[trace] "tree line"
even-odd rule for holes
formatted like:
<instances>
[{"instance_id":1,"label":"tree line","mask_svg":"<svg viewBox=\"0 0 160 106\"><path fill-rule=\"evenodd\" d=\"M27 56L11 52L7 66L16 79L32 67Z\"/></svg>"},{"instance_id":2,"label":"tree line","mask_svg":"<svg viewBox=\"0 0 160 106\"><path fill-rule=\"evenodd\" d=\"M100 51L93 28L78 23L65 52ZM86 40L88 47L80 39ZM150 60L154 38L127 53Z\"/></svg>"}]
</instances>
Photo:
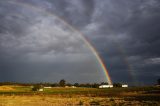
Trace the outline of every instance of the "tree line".
<instances>
[{"instance_id":1,"label":"tree line","mask_svg":"<svg viewBox=\"0 0 160 106\"><path fill-rule=\"evenodd\" d=\"M67 81L63 79L61 80L57 83L50 83L46 82L40 83L25 83L11 82L0 82L0 86L5 85L13 85L28 86L45 86L48 87L46 86L55 87L73 87L71 86L80 87L84 87L93 88L97 88L101 85L107 85L108 83L107 82L95 83L74 83L74 84L66 82ZM112 84L116 87L121 87L122 84L118 83L117 83Z\"/></svg>"},{"instance_id":2,"label":"tree line","mask_svg":"<svg viewBox=\"0 0 160 106\"><path fill-rule=\"evenodd\" d=\"M74 83L74 84L66 82L67 81L63 79L61 80L57 83L50 83L46 82L40 83L25 83L11 82L0 82L0 86L5 85L14 85L29 86L43 86L58 87L68 87L66 86L70 87L72 86L79 87L84 87L93 88L97 88L101 85L108 85L108 83L107 82L95 83ZM113 83L113 86L116 87L120 87L123 85L120 83ZM158 79L157 82L158 85L160 85L160 79Z\"/></svg>"}]
</instances>

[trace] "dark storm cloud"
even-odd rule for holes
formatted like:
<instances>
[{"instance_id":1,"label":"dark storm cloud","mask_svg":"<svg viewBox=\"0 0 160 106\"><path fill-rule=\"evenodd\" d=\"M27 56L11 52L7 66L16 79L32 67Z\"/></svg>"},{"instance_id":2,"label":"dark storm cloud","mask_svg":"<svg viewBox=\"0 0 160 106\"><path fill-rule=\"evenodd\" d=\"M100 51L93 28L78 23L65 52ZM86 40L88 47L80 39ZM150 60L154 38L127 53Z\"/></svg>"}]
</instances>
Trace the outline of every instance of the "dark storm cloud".
<instances>
[{"instance_id":1,"label":"dark storm cloud","mask_svg":"<svg viewBox=\"0 0 160 106\"><path fill-rule=\"evenodd\" d=\"M91 17L89 21L82 15L80 19L84 21L83 22L87 21L87 24L81 27L81 23L79 26L75 23L71 23L79 29L91 40L93 44L99 51L102 56L109 65L106 65L109 67L112 78L114 79L115 75L117 77L116 72L118 75L120 69L122 73L129 73L129 64L132 68L133 72L136 76L131 75L131 76L140 78L145 82L145 78L143 80L143 76L148 76L147 79L153 78L156 72L155 81L159 75L159 67L153 65L149 66L145 62L146 60L154 58L159 58L160 50L158 49L160 44L160 35L159 37L160 21L159 22L160 14L159 15L160 8L160 4L158 0L148 1L139 0L133 1L126 1L122 0L120 1L114 0L94 1L94 2L94 12L87 17ZM77 18L71 18L78 22L80 21L76 19L80 17L76 14ZM148 73L146 67L149 67L151 73ZM123 74L124 75L121 76L122 80L125 75ZM67 17L66 20L72 20ZM76 12L72 12L73 15ZM148 83L154 82L152 81ZM154 69L154 71L151 70Z\"/></svg>"},{"instance_id":2,"label":"dark storm cloud","mask_svg":"<svg viewBox=\"0 0 160 106\"><path fill-rule=\"evenodd\" d=\"M100 80L104 80L104 75L97 74L102 72L96 70L101 70L99 66L96 63L95 58L89 49L85 44L80 35L80 34L71 28L57 17L51 14L47 13L41 9L33 8L30 6L23 3L19 3L14 1L1 1L0 10L1 19L0 30L0 70L1 74L0 81L23 81L27 82L46 81L60 80L61 78L65 78L72 82L76 80L76 78L80 79L85 82L89 81L96 82ZM91 76L84 76L84 81L82 78L83 73L90 75ZM80 76L72 78L70 77L75 76L76 72ZM96 73L92 75L91 72ZM95 80L94 77L98 77Z\"/></svg>"},{"instance_id":3,"label":"dark storm cloud","mask_svg":"<svg viewBox=\"0 0 160 106\"><path fill-rule=\"evenodd\" d=\"M160 43L160 35L159 37L160 29L160 13L160 4L159 0L152 0L148 1L144 0L107 0L26 0L14 0L23 4L28 4L44 10L44 11L48 11L61 17L74 27L75 27L87 37L96 48L106 64L113 80L113 81L118 82L118 81L125 82L133 83L134 79L130 79L130 76L142 81L140 83L151 84L155 83L156 79L160 77L159 68L160 63L159 61L160 55L160 51L159 47ZM6 18L7 14L11 15L10 14L16 7L12 6L6 8L7 3L2 3L0 11L1 20L0 33L7 34L8 32L12 33L17 36L21 36L23 33L27 33L26 30L32 23L36 27L40 26L35 24L36 19L31 19L34 14L27 17L25 16L25 22L23 16L15 15ZM81 51L73 48L79 48L79 44L71 49L67 49L63 46L69 44L63 44L58 46L54 44L52 44L56 46L48 46L48 49L43 49L45 55L47 50L51 50L51 48L55 50L55 52L59 51L63 54L68 53L67 50L69 50L69 54L73 49L73 53L77 53ZM0 53L1 54L7 53L3 49ZM14 18L15 22L11 21L10 23L10 18ZM42 53L37 49L36 47L36 53ZM68 47L75 44L73 41ZM37 15L35 13L35 17L42 17ZM86 75L88 75L89 71L86 71ZM36 57L34 53L32 57ZM0 58L4 58L5 57L0 56ZM16 38L12 37L11 40ZM31 15L32 13L26 13ZM18 27L13 27L16 25ZM23 50L26 52L26 49ZM0 38L4 40L4 38ZM25 28L22 27L25 26ZM35 48L32 49L35 50Z\"/></svg>"},{"instance_id":4,"label":"dark storm cloud","mask_svg":"<svg viewBox=\"0 0 160 106\"><path fill-rule=\"evenodd\" d=\"M149 64L145 64L145 60L151 58L159 58L160 51L158 48L160 43L159 42L160 38L159 33L160 23L159 19L160 15L159 12L160 10L159 5L159 1L153 0L155 1L141 1L125 2L121 1L120 3L112 1L110 4L115 9L111 9L112 12L108 13L104 12L105 13L109 15L109 16L102 14L104 15L100 16L106 18L106 20L103 19L104 24L102 23L102 28L101 27L100 30L102 30L99 34L106 37L106 43L109 39L115 41L113 42L108 45L106 45L108 49L108 53L111 63L114 58L112 58L112 51L111 54L111 58L110 55L110 45L114 45L115 44L111 44L115 42L119 45L115 45L114 49L121 49L117 51L121 54L116 57L120 59L120 57L127 59L127 63L128 64L124 63L126 65L130 64L131 65L134 72L137 76L139 78L144 81L145 83L146 75L147 77L151 82L146 82L149 83L153 82L153 79L152 82L150 79L154 78L155 81L158 78L159 74L159 67L153 65L149 66L147 65ZM115 68L117 66L123 62L123 59L117 63L117 61L111 64L115 64L115 67L111 68L111 70L116 71ZM124 69L126 68L122 67L118 69ZM150 69L149 74L147 70L147 69ZM101 29L106 27L106 29L107 30ZM144 80L143 80L143 76L145 77ZM157 74L155 77L155 72ZM96 41L95 39L95 43L97 43ZM113 74L113 76L115 75L117 74ZM119 73L118 70L117 73ZM113 49L112 47L111 50ZM103 53L103 48L102 51Z\"/></svg>"}]
</instances>

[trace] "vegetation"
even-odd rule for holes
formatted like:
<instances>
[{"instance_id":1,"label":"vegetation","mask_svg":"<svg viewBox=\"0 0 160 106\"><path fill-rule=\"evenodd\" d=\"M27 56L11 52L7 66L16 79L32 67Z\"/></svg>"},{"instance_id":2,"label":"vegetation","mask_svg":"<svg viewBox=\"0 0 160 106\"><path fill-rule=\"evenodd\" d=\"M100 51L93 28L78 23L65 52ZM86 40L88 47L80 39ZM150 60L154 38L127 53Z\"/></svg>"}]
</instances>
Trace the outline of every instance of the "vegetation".
<instances>
[{"instance_id":1,"label":"vegetation","mask_svg":"<svg viewBox=\"0 0 160 106\"><path fill-rule=\"evenodd\" d=\"M122 87L122 84L120 83L114 83L113 86L116 87Z\"/></svg>"},{"instance_id":2,"label":"vegetation","mask_svg":"<svg viewBox=\"0 0 160 106\"><path fill-rule=\"evenodd\" d=\"M60 80L59 85L59 86L64 87L66 83L66 82L64 79Z\"/></svg>"},{"instance_id":3,"label":"vegetation","mask_svg":"<svg viewBox=\"0 0 160 106\"><path fill-rule=\"evenodd\" d=\"M63 105L88 106L115 106L127 106L131 105L135 106L139 105L150 106L158 106L159 103L160 105L160 87L156 86L146 87L135 87L123 88L117 87L104 89L85 87L79 87L75 88L69 87L60 87L44 88L43 87L44 91L40 92L36 90L41 88L43 84L41 83L42 84L26 85L25 86L19 85L6 85L0 86L0 106L28 106L26 105L33 106L37 105L46 106L54 106L58 105L65 106ZM33 88L37 88L34 91ZM80 85L81 84L77 85L80 86ZM69 84L64 84L67 85Z\"/></svg>"},{"instance_id":4,"label":"vegetation","mask_svg":"<svg viewBox=\"0 0 160 106\"><path fill-rule=\"evenodd\" d=\"M40 87L41 88L43 87L39 85L35 85L32 87L32 91L39 91Z\"/></svg>"},{"instance_id":5,"label":"vegetation","mask_svg":"<svg viewBox=\"0 0 160 106\"><path fill-rule=\"evenodd\" d=\"M59 105L65 105L86 106L127 106L131 105L135 106L138 105L151 106L149 105L158 106L160 103L160 87L158 86L138 87L136 87L122 88L120 83L113 83L114 87L113 88L109 88L99 89L99 85L104 84L108 84L104 82L100 83L90 83L82 84L78 83L70 84L63 79L58 82L60 83L24 83L8 82L4 82L0 83L0 106L20 106L27 105L31 106L40 105L46 106ZM43 92L42 90L40 93L39 89L43 88ZM44 88L45 87L53 87L51 88ZM159 78L157 81L159 85ZM76 87L71 87L74 86Z\"/></svg>"},{"instance_id":6,"label":"vegetation","mask_svg":"<svg viewBox=\"0 0 160 106\"><path fill-rule=\"evenodd\" d=\"M11 82L0 82L0 86L5 85L12 85L27 86L45 86L58 87L62 87L69 86L72 87L70 86L81 87L96 88L100 87L98 86L102 84L106 84L108 83L104 83L104 82L100 84L96 83L80 83L82 84L76 83L73 84L69 83L65 83L67 82L63 79L58 82L60 83L47 83L49 82L45 83L47 82L43 83L25 83Z\"/></svg>"},{"instance_id":7,"label":"vegetation","mask_svg":"<svg viewBox=\"0 0 160 106\"><path fill-rule=\"evenodd\" d=\"M78 105L82 106L84 103L84 102L80 100Z\"/></svg>"},{"instance_id":8,"label":"vegetation","mask_svg":"<svg viewBox=\"0 0 160 106\"><path fill-rule=\"evenodd\" d=\"M100 102L98 101L91 101L90 104L92 106L92 105L96 106L100 105Z\"/></svg>"}]
</instances>

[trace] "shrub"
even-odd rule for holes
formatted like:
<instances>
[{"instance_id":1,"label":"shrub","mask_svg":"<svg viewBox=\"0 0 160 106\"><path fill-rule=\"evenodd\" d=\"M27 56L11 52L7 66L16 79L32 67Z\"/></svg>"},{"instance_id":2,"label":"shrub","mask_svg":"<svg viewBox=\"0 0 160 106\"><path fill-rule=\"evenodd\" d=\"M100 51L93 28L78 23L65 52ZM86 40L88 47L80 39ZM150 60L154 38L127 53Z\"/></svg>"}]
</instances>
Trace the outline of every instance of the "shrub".
<instances>
[{"instance_id":1,"label":"shrub","mask_svg":"<svg viewBox=\"0 0 160 106\"><path fill-rule=\"evenodd\" d=\"M90 104L92 106L99 106L100 105L99 101L91 101Z\"/></svg>"},{"instance_id":2,"label":"shrub","mask_svg":"<svg viewBox=\"0 0 160 106\"><path fill-rule=\"evenodd\" d=\"M83 105L83 101L80 100L78 105L81 105L79 106Z\"/></svg>"},{"instance_id":3,"label":"shrub","mask_svg":"<svg viewBox=\"0 0 160 106\"><path fill-rule=\"evenodd\" d=\"M110 101L114 101L113 97L112 99L111 97Z\"/></svg>"},{"instance_id":4,"label":"shrub","mask_svg":"<svg viewBox=\"0 0 160 106\"><path fill-rule=\"evenodd\" d=\"M34 87L33 85L32 91L37 91L42 87L39 85L35 85Z\"/></svg>"}]
</instances>

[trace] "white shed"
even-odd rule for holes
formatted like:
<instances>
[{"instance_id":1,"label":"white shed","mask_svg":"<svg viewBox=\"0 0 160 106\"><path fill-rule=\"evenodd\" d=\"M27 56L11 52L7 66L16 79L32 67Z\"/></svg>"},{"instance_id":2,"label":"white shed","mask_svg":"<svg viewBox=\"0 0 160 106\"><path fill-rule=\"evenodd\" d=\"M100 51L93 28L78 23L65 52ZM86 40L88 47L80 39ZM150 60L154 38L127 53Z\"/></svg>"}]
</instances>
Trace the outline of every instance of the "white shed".
<instances>
[{"instance_id":1,"label":"white shed","mask_svg":"<svg viewBox=\"0 0 160 106\"><path fill-rule=\"evenodd\" d=\"M129 86L127 84L123 84L122 87L124 87L124 88Z\"/></svg>"},{"instance_id":2,"label":"white shed","mask_svg":"<svg viewBox=\"0 0 160 106\"><path fill-rule=\"evenodd\" d=\"M112 85L100 85L99 88L112 88L114 86Z\"/></svg>"},{"instance_id":3,"label":"white shed","mask_svg":"<svg viewBox=\"0 0 160 106\"><path fill-rule=\"evenodd\" d=\"M43 91L42 87L40 90L39 88L39 91Z\"/></svg>"}]
</instances>

